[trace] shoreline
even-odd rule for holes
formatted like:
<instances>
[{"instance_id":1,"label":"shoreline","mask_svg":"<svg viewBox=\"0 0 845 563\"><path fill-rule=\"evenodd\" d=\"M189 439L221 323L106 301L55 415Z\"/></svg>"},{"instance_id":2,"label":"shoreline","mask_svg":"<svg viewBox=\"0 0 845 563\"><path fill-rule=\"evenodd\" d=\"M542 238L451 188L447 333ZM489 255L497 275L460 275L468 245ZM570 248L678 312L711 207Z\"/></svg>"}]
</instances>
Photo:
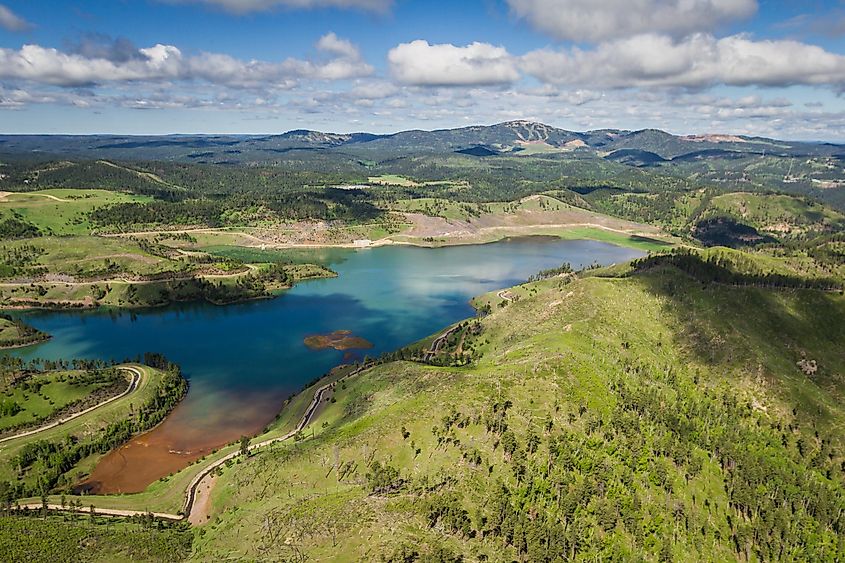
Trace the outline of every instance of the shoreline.
<instances>
[{"instance_id":1,"label":"shoreline","mask_svg":"<svg viewBox=\"0 0 845 563\"><path fill-rule=\"evenodd\" d=\"M653 244L673 247L674 243L639 232L631 232L591 223L561 225L535 225L528 227L489 227L480 229L478 235L483 236L485 232L494 235L488 239L479 239L444 236L442 241L427 241L416 236L409 240L398 240L388 237L371 241L367 246L351 243L320 244L274 243L265 241L259 246L230 245L231 247L264 250L309 250L334 249L363 250L388 246L402 246L432 249L462 246L471 246L493 244L508 240L535 237L550 237L561 240L588 240L636 250L644 250L643 245ZM217 303L205 299L173 300L166 303L115 306L79 303L69 304L64 306L48 304L0 305L0 311L96 311L100 310L137 311L159 309L181 303L206 303L220 307L275 298L302 281L336 278L336 274L302 279L289 286L271 290L269 295L258 296ZM589 233L579 233L571 238L564 236L560 232L585 228L598 230L628 238L641 237L644 244L625 244L626 240L607 240ZM150 231L112 235L107 236L130 236L134 234L144 234L196 232L230 232L223 229L204 229L168 231ZM173 280L134 282L123 280L103 280L95 283L165 283ZM239 234L261 241L256 236L234 230L233 234ZM30 285L26 284L10 284L0 282L0 285Z\"/></svg>"},{"instance_id":2,"label":"shoreline","mask_svg":"<svg viewBox=\"0 0 845 563\"><path fill-rule=\"evenodd\" d=\"M237 230L245 227L180 229L174 230L156 230L96 235L106 237L128 237L135 236L192 233L226 234L243 236L256 241L257 245L245 245L233 244L229 246L263 250L273 249L277 250L362 249L399 245L426 248L437 248L445 246L468 246L493 243L510 238L518 238L536 236L552 236L564 239L560 234L545 232L550 230L561 231L584 229L593 229L631 238L638 237L669 246L674 243L666 239L671 237L663 233L653 233L642 230L638 231L619 229L597 223L582 222L578 223L568 223L481 227L471 236L464 237L448 233L423 237L398 233L370 241L366 245L353 242L327 243L310 242L306 243L282 242L275 242L262 239L248 232ZM601 242L608 242L598 237L593 237L588 234L582 234L571 240L595 240ZM627 245L622 241L608 243L637 249L638 245ZM444 239L430 242L425 238ZM407 237L408 240L397 240L397 237ZM493 235L489 239L485 234Z\"/></svg>"},{"instance_id":3,"label":"shoreline","mask_svg":"<svg viewBox=\"0 0 845 563\"><path fill-rule=\"evenodd\" d=\"M24 348L37 345L49 341L53 336L45 333L45 336L37 340L30 342L16 344L6 345L0 345L0 351L17 349Z\"/></svg>"},{"instance_id":4,"label":"shoreline","mask_svg":"<svg viewBox=\"0 0 845 563\"><path fill-rule=\"evenodd\" d=\"M124 366L116 366L117 369L128 372L132 374L127 386L124 390L80 411L67 414L53 420L49 419L41 421L33 428L23 428L14 433L7 436L0 436L0 443L14 440L30 436L62 425L75 419L91 412L114 401L127 396L137 390L146 372L144 370L132 365L126 365Z\"/></svg>"},{"instance_id":5,"label":"shoreline","mask_svg":"<svg viewBox=\"0 0 845 563\"><path fill-rule=\"evenodd\" d=\"M85 311L99 311L136 312L166 308L177 304L200 303L221 307L264 300L274 299L291 289L298 283L318 279L330 279L338 277L336 272L332 272L322 276L314 276L297 280L293 284L269 289L267 294L241 298L230 301L218 302L203 298L195 299L176 299L157 304L138 304L122 305L87 303L82 302L59 305L53 305L49 303L40 304L10 305L0 304L0 312L7 311L39 311L62 312ZM104 280L95 283L125 283L130 285L134 283L152 284L169 282L174 280L135 282L130 282L123 280ZM49 282L60 285L66 282ZM82 285L87 285L86 282L76 282ZM28 345L13 346L9 348L28 346ZM13 284L23 286L30 284ZM32 344L42 343L44 340ZM13 285L0 283L7 286Z\"/></svg>"},{"instance_id":6,"label":"shoreline","mask_svg":"<svg viewBox=\"0 0 845 563\"><path fill-rule=\"evenodd\" d=\"M274 443L287 441L310 424L313 420L321 399L328 389L338 382L357 375L373 367L377 362L358 365L341 363L328 372L306 384L277 410L275 416L262 431L250 436L250 440L257 440L249 445L250 452ZM174 498L178 495L181 500L179 507L172 512L163 516L188 521L192 516L196 517L192 510L199 490L206 482L206 478L217 468L239 455L236 443L228 443L191 462L169 477L183 475L184 488L167 489ZM100 506L126 514L145 514L149 511L133 510L125 507L133 505L131 499L128 505L121 502L121 497L143 496L150 493L150 486L138 493L92 494L105 504ZM284 422L282 416L292 405L292 401L297 398L307 399L304 410L300 413L293 411L295 418ZM445 337L463 320L459 321L440 330L427 338L434 338L435 342ZM333 371L346 365L353 367L351 371L336 378L333 377ZM475 303L471 299L469 303L476 311ZM34 499L22 499L27 503ZM161 510L164 504L158 504ZM171 413L160 424L167 420Z\"/></svg>"}]
</instances>

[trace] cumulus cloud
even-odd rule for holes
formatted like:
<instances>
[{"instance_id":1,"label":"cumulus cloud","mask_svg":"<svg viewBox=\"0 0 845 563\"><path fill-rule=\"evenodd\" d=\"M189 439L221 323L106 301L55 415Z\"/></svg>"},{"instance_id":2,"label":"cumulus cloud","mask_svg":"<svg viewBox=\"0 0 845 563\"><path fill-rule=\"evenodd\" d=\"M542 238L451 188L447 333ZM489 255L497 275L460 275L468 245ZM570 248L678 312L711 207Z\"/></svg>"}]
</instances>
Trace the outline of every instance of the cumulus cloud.
<instances>
[{"instance_id":1,"label":"cumulus cloud","mask_svg":"<svg viewBox=\"0 0 845 563\"><path fill-rule=\"evenodd\" d=\"M293 80L304 78L327 80L339 80L365 76L373 73L373 68L362 59L358 50L349 42L329 33L317 43L317 49L327 54L330 58L315 61L290 58L280 62L271 62L254 60L244 61L225 54L203 53L193 56L186 56L175 46L158 44L151 47L138 49L130 54L115 54L113 50L100 51L87 48L73 52L65 52L36 45L24 45L20 50L0 49L0 78L21 80L66 87L111 83L145 81L188 80L199 79L212 83L239 88L290 87Z\"/></svg>"},{"instance_id":2,"label":"cumulus cloud","mask_svg":"<svg viewBox=\"0 0 845 563\"><path fill-rule=\"evenodd\" d=\"M457 46L450 44L430 44L424 40L416 40L409 43L401 44L388 51L388 59L393 76L399 81L406 84L428 86L458 86L499 84L512 82L520 78L514 59L504 48L486 43L475 42L466 46Z\"/></svg>"},{"instance_id":3,"label":"cumulus cloud","mask_svg":"<svg viewBox=\"0 0 845 563\"><path fill-rule=\"evenodd\" d=\"M566 50L545 49L531 52L521 57L521 66L525 71L543 81L551 84L617 88L638 87L677 87L700 88L721 84L739 86L829 85L839 87L845 84L845 56L829 52L820 47L790 40L776 40L755 41L744 35L736 35L718 39L709 34L694 34L679 41L663 35L648 34L604 43L591 50L572 49Z\"/></svg>"},{"instance_id":4,"label":"cumulus cloud","mask_svg":"<svg viewBox=\"0 0 845 563\"><path fill-rule=\"evenodd\" d=\"M582 41L595 41L647 33L661 33L679 37L693 32L710 30L725 23L746 18L754 14L757 8L757 0L521 0L507 0L513 13L518 17L526 20L538 29L559 39Z\"/></svg>"},{"instance_id":5,"label":"cumulus cloud","mask_svg":"<svg viewBox=\"0 0 845 563\"><path fill-rule=\"evenodd\" d=\"M38 45L24 45L20 50L0 49L0 78L9 79L19 79L61 86L77 86L108 81L128 81L153 78L164 78L167 56L181 60L181 54L177 48L160 45L147 49L139 50L139 54L144 56L138 60L118 63L102 58L89 58L79 54L67 53L51 48L45 48Z\"/></svg>"},{"instance_id":6,"label":"cumulus cloud","mask_svg":"<svg viewBox=\"0 0 845 563\"><path fill-rule=\"evenodd\" d=\"M351 58L360 58L360 53L357 47L348 40L340 38L333 32L329 32L317 41L316 48L320 51L336 55L340 57Z\"/></svg>"},{"instance_id":7,"label":"cumulus cloud","mask_svg":"<svg viewBox=\"0 0 845 563\"><path fill-rule=\"evenodd\" d=\"M237 14L242 14L265 11L277 8L303 9L333 7L359 9L378 12L385 12L392 6L392 0L159 0L174 3L189 3L210 5Z\"/></svg>"},{"instance_id":8,"label":"cumulus cloud","mask_svg":"<svg viewBox=\"0 0 845 563\"><path fill-rule=\"evenodd\" d=\"M34 27L28 22L14 13L14 12L4 5L0 3L0 27L9 31L16 32L26 31Z\"/></svg>"}]
</instances>

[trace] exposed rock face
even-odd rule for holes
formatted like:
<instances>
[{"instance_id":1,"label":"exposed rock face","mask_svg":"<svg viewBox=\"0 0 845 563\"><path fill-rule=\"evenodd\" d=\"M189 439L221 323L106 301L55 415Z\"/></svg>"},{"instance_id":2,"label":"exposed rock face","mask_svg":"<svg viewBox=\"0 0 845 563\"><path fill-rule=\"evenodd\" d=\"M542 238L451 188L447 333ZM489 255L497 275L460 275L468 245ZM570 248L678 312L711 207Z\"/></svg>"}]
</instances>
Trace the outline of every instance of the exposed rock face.
<instances>
[{"instance_id":1,"label":"exposed rock face","mask_svg":"<svg viewBox=\"0 0 845 563\"><path fill-rule=\"evenodd\" d=\"M797 362L797 364L803 373L808 376L812 376L816 374L818 369L817 361L813 360L808 360L803 358Z\"/></svg>"}]
</instances>

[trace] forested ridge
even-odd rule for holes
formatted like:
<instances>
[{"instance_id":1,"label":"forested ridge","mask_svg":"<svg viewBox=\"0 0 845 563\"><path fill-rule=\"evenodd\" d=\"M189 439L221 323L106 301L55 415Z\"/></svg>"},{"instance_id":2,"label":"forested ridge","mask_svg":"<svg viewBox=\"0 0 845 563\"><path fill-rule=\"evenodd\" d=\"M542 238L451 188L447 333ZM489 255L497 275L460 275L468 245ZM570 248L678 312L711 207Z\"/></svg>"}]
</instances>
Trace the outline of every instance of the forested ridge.
<instances>
[{"instance_id":1,"label":"forested ridge","mask_svg":"<svg viewBox=\"0 0 845 563\"><path fill-rule=\"evenodd\" d=\"M843 291L843 282L831 278L827 278L793 275L772 271L766 272L761 269L750 267L751 263L747 263L738 268L736 263L726 256L713 253L707 254L691 249L680 248L664 254L655 254L632 261L631 266L633 271L642 271L665 265L670 265L705 283L721 283L740 286L754 286L772 288L813 289L831 291Z\"/></svg>"}]
</instances>

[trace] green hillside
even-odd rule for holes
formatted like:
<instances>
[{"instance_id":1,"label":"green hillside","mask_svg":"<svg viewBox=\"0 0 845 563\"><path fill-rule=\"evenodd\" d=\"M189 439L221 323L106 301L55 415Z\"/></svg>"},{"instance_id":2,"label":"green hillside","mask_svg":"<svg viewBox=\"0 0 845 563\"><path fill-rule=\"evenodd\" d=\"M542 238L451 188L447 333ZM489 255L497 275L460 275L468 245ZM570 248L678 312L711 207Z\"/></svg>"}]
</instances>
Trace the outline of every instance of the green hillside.
<instances>
[{"instance_id":1,"label":"green hillside","mask_svg":"<svg viewBox=\"0 0 845 563\"><path fill-rule=\"evenodd\" d=\"M845 299L839 292L735 286L696 279L664 260L637 270L598 270L579 278L555 277L477 299L477 306L492 312L451 342L448 354L474 359L468 367L449 368L404 361L389 362L335 385L333 395L301 441L252 455L223 471L216 484L208 523L199 530L194 546L195 559L447 561L657 560L841 560L845 555L845 490L843 442Z\"/></svg>"}]
</instances>

